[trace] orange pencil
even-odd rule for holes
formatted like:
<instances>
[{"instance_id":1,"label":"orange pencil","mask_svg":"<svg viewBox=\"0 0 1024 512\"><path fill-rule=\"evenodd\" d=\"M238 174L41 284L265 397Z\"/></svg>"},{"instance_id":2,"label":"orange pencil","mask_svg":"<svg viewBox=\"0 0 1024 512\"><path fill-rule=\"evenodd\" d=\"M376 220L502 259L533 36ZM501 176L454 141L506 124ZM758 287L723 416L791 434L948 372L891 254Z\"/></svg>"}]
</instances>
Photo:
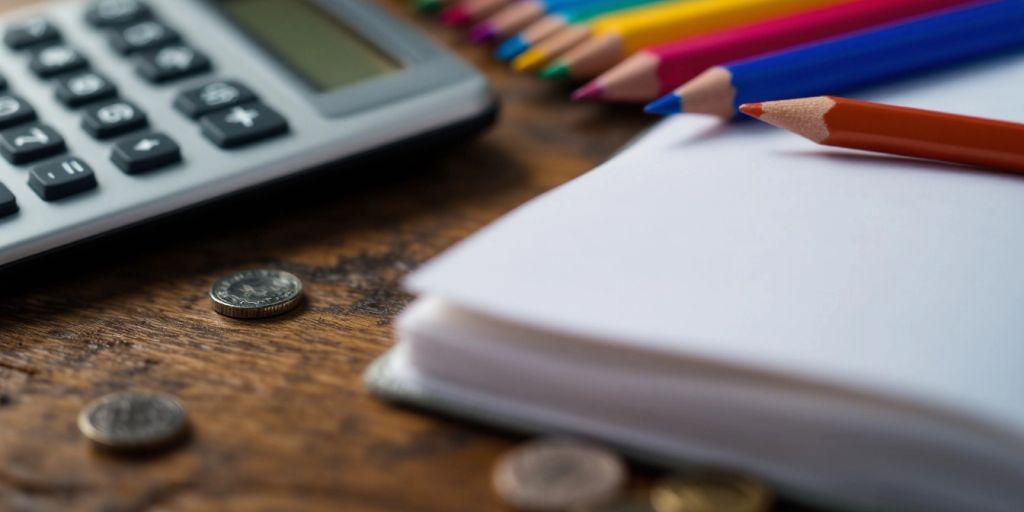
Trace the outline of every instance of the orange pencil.
<instances>
[{"instance_id":1,"label":"orange pencil","mask_svg":"<svg viewBox=\"0 0 1024 512\"><path fill-rule=\"evenodd\" d=\"M810 98L745 104L740 107L741 112L765 122L793 132L819 144L950 162L1024 173L1024 124L887 105L828 96Z\"/></svg>"}]
</instances>

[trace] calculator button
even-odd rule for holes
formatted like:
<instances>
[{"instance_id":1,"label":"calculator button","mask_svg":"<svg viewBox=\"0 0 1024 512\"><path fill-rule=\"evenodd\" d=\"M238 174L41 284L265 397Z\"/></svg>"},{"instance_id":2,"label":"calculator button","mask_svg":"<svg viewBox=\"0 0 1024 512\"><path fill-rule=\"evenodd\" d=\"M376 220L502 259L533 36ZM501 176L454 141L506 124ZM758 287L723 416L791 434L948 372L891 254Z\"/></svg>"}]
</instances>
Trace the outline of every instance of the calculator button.
<instances>
[{"instance_id":1,"label":"calculator button","mask_svg":"<svg viewBox=\"0 0 1024 512\"><path fill-rule=\"evenodd\" d=\"M205 136L217 145L223 148L227 148L240 146L285 133L289 130L287 121L279 114L267 106L256 102L237 106L227 110L221 111L202 117L200 121L202 132Z\"/></svg>"},{"instance_id":2,"label":"calculator button","mask_svg":"<svg viewBox=\"0 0 1024 512\"><path fill-rule=\"evenodd\" d=\"M212 67L208 58L198 51L187 46L179 45L173 45L143 54L137 66L137 72L148 81L155 83L161 83L179 79L209 71Z\"/></svg>"},{"instance_id":3,"label":"calculator button","mask_svg":"<svg viewBox=\"0 0 1024 512\"><path fill-rule=\"evenodd\" d=\"M35 120L36 114L33 108L20 97L12 95L0 95L0 129L7 128Z\"/></svg>"},{"instance_id":4,"label":"calculator button","mask_svg":"<svg viewBox=\"0 0 1024 512\"><path fill-rule=\"evenodd\" d=\"M95 175L90 167L80 159L73 157L68 157L60 160L40 165L32 169L29 174L28 184L41 198L47 201L56 200L94 188L97 184Z\"/></svg>"},{"instance_id":5,"label":"calculator button","mask_svg":"<svg viewBox=\"0 0 1024 512\"><path fill-rule=\"evenodd\" d=\"M47 20L43 18L35 18L24 22L10 26L6 31L4 35L4 43L10 48L14 50L20 50L43 43L55 42L61 40L61 35L55 26Z\"/></svg>"},{"instance_id":6,"label":"calculator button","mask_svg":"<svg viewBox=\"0 0 1024 512\"><path fill-rule=\"evenodd\" d=\"M148 6L137 0L95 0L87 11L86 18L89 23L97 27L105 28L129 24L146 18L151 14Z\"/></svg>"},{"instance_id":7,"label":"calculator button","mask_svg":"<svg viewBox=\"0 0 1024 512\"><path fill-rule=\"evenodd\" d=\"M67 147L62 136L52 128L44 124L34 123L32 124L0 131L0 153L12 164L19 165L28 163L64 152Z\"/></svg>"},{"instance_id":8,"label":"calculator button","mask_svg":"<svg viewBox=\"0 0 1024 512\"><path fill-rule=\"evenodd\" d=\"M57 99L68 107L78 107L92 102L111 98L117 96L117 88L106 78L96 73L89 71L85 71L59 77L56 92Z\"/></svg>"},{"instance_id":9,"label":"calculator button","mask_svg":"<svg viewBox=\"0 0 1024 512\"><path fill-rule=\"evenodd\" d=\"M146 127L148 123L145 113L131 103L123 100L116 100L87 108L83 113L82 128L95 138L104 139Z\"/></svg>"},{"instance_id":10,"label":"calculator button","mask_svg":"<svg viewBox=\"0 0 1024 512\"><path fill-rule=\"evenodd\" d=\"M87 67L88 63L81 53L74 49L66 45L56 45L44 48L36 52L33 56L30 62L30 68L39 76L43 78L48 78L60 74L81 69Z\"/></svg>"},{"instance_id":11,"label":"calculator button","mask_svg":"<svg viewBox=\"0 0 1024 512\"><path fill-rule=\"evenodd\" d=\"M157 48L178 41L180 37L177 33L162 23L150 20L134 24L114 30L109 36L110 45L117 51L125 55L145 50Z\"/></svg>"},{"instance_id":12,"label":"calculator button","mask_svg":"<svg viewBox=\"0 0 1024 512\"><path fill-rule=\"evenodd\" d=\"M2 184L0 184L0 217L4 217L12 214L18 212L18 207L15 196Z\"/></svg>"},{"instance_id":13,"label":"calculator button","mask_svg":"<svg viewBox=\"0 0 1024 512\"><path fill-rule=\"evenodd\" d=\"M256 100L256 95L248 88L235 81L216 81L197 88L184 91L176 99L174 104L177 109L188 117L195 119L215 111L220 110Z\"/></svg>"},{"instance_id":14,"label":"calculator button","mask_svg":"<svg viewBox=\"0 0 1024 512\"><path fill-rule=\"evenodd\" d=\"M182 160L180 147L169 137L163 134L152 133L124 139L116 143L113 148L111 159L121 170L128 174L135 174L150 171L176 163Z\"/></svg>"}]
</instances>

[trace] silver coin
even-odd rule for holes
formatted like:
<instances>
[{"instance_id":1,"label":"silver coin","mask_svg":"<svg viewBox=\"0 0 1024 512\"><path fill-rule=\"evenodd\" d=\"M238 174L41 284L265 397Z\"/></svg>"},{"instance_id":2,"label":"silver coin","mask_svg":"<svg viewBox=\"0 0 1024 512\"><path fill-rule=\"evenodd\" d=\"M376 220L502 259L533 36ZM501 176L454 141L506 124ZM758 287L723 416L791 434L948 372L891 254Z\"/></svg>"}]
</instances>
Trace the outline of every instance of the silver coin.
<instances>
[{"instance_id":1,"label":"silver coin","mask_svg":"<svg viewBox=\"0 0 1024 512\"><path fill-rule=\"evenodd\" d=\"M303 292L302 284L298 277L290 273L276 270L251 270L237 273L218 280L211 288L210 295L214 310L223 315L238 318L261 318L282 314L295 308L301 300Z\"/></svg>"},{"instance_id":2,"label":"silver coin","mask_svg":"<svg viewBox=\"0 0 1024 512\"><path fill-rule=\"evenodd\" d=\"M87 405L79 415L78 424L80 431L89 439L102 447L121 450L141 450L157 448L167 445L181 438L187 430L187 416L185 410L178 400L171 396L162 393L144 392L127 392L106 395Z\"/></svg>"},{"instance_id":3,"label":"silver coin","mask_svg":"<svg viewBox=\"0 0 1024 512\"><path fill-rule=\"evenodd\" d=\"M552 439L532 441L509 452L495 466L493 477L494 488L501 498L518 510L535 511L559 511L602 503L617 495L624 483L626 474L623 462L617 455L601 448L576 441Z\"/></svg>"}]
</instances>

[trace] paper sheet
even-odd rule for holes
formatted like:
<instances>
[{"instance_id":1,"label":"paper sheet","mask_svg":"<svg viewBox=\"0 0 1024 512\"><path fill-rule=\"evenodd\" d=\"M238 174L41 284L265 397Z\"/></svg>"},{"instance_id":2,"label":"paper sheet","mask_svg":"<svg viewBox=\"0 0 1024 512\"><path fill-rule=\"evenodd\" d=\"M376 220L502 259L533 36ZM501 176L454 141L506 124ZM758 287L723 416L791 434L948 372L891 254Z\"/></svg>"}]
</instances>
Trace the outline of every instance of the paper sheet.
<instances>
[{"instance_id":1,"label":"paper sheet","mask_svg":"<svg viewBox=\"0 0 1024 512\"><path fill-rule=\"evenodd\" d=\"M1024 177L965 169L950 165L820 147L794 135L750 121L725 125L706 118L681 117L664 122L642 141L602 167L514 212L415 273L407 283L414 292L439 297L474 310L553 331L613 340L645 350L667 351L826 381L886 395L895 395L977 416L1024 436L1024 197ZM1024 122L1024 102L1017 97L1024 78L1024 55L1017 54L865 92L859 98Z\"/></svg>"}]
</instances>

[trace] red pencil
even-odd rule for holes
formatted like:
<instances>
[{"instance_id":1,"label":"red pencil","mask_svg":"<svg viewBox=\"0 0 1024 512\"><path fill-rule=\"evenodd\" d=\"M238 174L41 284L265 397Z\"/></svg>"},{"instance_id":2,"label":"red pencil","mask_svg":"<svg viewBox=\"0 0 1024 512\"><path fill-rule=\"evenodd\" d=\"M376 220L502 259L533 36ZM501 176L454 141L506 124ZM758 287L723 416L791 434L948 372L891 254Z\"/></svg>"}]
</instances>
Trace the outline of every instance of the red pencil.
<instances>
[{"instance_id":1,"label":"red pencil","mask_svg":"<svg viewBox=\"0 0 1024 512\"><path fill-rule=\"evenodd\" d=\"M795 133L819 144L958 163L1024 173L1024 124L880 104L835 97L815 97L741 105L740 110L746 114Z\"/></svg>"},{"instance_id":2,"label":"red pencil","mask_svg":"<svg viewBox=\"0 0 1024 512\"><path fill-rule=\"evenodd\" d=\"M690 38L642 50L576 91L573 96L574 100L645 102L666 94L710 67L815 41L931 13L938 10L960 6L978 0L856 0L707 35Z\"/></svg>"}]
</instances>

